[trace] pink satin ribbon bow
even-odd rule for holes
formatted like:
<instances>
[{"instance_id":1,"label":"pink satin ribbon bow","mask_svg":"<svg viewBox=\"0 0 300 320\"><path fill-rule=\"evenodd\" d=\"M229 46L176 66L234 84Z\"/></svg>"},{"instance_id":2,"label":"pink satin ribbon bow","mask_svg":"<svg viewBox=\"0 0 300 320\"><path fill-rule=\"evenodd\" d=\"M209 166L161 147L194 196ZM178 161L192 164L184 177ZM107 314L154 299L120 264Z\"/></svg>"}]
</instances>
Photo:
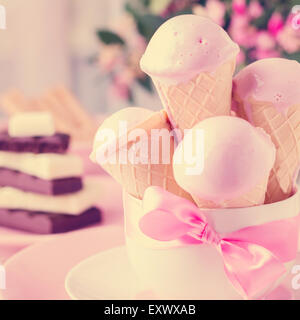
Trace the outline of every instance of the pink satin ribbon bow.
<instances>
[{"instance_id":1,"label":"pink satin ribbon bow","mask_svg":"<svg viewBox=\"0 0 300 320\"><path fill-rule=\"evenodd\" d=\"M179 240L187 244L204 243L212 245L219 251L223 260L225 273L237 291L245 298L253 298L270 286L287 271L283 263L295 259L297 251L298 229L298 216L291 218L269 222L261 225L247 227L228 234L217 234L206 221L205 213L189 201L174 195L158 187L149 187L145 193L143 201L144 214L139 223L141 231L150 238L161 241Z\"/></svg>"}]
</instances>

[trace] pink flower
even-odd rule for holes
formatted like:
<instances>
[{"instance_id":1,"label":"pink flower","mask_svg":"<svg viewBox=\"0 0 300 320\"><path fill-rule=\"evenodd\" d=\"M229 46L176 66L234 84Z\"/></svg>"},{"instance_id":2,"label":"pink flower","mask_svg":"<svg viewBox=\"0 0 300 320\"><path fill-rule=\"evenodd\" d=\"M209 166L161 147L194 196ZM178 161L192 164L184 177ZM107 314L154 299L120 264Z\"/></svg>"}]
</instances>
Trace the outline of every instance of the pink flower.
<instances>
[{"instance_id":1,"label":"pink flower","mask_svg":"<svg viewBox=\"0 0 300 320\"><path fill-rule=\"evenodd\" d=\"M267 31L261 31L257 33L256 46L258 49L263 50L270 50L274 48L276 44L274 37Z\"/></svg>"},{"instance_id":2,"label":"pink flower","mask_svg":"<svg viewBox=\"0 0 300 320\"><path fill-rule=\"evenodd\" d=\"M268 29L271 34L275 36L276 36L279 31L283 28L284 24L283 18L282 17L280 13L276 12L274 12L270 19L268 23Z\"/></svg>"},{"instance_id":3,"label":"pink flower","mask_svg":"<svg viewBox=\"0 0 300 320\"><path fill-rule=\"evenodd\" d=\"M206 4L206 10L207 14L213 21L222 26L224 25L224 18L226 10L226 7L224 3L218 0L208 0Z\"/></svg>"},{"instance_id":4,"label":"pink flower","mask_svg":"<svg viewBox=\"0 0 300 320\"><path fill-rule=\"evenodd\" d=\"M241 15L246 14L247 7L246 5L246 1L244 0L233 0L232 4L232 8L233 10L236 14L240 14Z\"/></svg>"},{"instance_id":5,"label":"pink flower","mask_svg":"<svg viewBox=\"0 0 300 320\"><path fill-rule=\"evenodd\" d=\"M122 71L121 70L116 78L119 83L125 84L129 86L131 86L134 81L135 76L131 68L127 67L125 67Z\"/></svg>"},{"instance_id":6,"label":"pink flower","mask_svg":"<svg viewBox=\"0 0 300 320\"><path fill-rule=\"evenodd\" d=\"M300 6L298 10L294 10L288 17L286 21L286 25L289 24L294 30L299 32L300 34Z\"/></svg>"},{"instance_id":7,"label":"pink flower","mask_svg":"<svg viewBox=\"0 0 300 320\"><path fill-rule=\"evenodd\" d=\"M249 17L246 16L248 15L233 14L229 28L229 33L233 40L238 43L238 44L247 48L254 46L254 45L256 41L256 35L257 31L255 27L251 26L249 22Z\"/></svg>"},{"instance_id":8,"label":"pink flower","mask_svg":"<svg viewBox=\"0 0 300 320\"><path fill-rule=\"evenodd\" d=\"M193 0L171 0L173 1L169 1L169 3L166 8L162 11L160 15L165 18L173 14L183 10L193 2ZM158 0L160 1L162 0Z\"/></svg>"},{"instance_id":9,"label":"pink flower","mask_svg":"<svg viewBox=\"0 0 300 320\"><path fill-rule=\"evenodd\" d=\"M261 16L263 12L263 8L260 4L259 1L255 0L253 1L251 1L248 8L248 13L251 18L257 18Z\"/></svg>"},{"instance_id":10,"label":"pink flower","mask_svg":"<svg viewBox=\"0 0 300 320\"><path fill-rule=\"evenodd\" d=\"M292 26L294 30L299 30L300 28L300 14L297 14L296 16L295 14L292 20Z\"/></svg>"},{"instance_id":11,"label":"pink flower","mask_svg":"<svg viewBox=\"0 0 300 320\"><path fill-rule=\"evenodd\" d=\"M131 69L126 67L121 71L114 77L110 88L109 93L114 96L124 100L128 100L130 92L130 88L134 80L134 75Z\"/></svg>"},{"instance_id":12,"label":"pink flower","mask_svg":"<svg viewBox=\"0 0 300 320\"><path fill-rule=\"evenodd\" d=\"M246 58L245 54L243 50L239 50L241 51L238 53L236 61L237 65L243 64L244 63Z\"/></svg>"},{"instance_id":13,"label":"pink flower","mask_svg":"<svg viewBox=\"0 0 300 320\"><path fill-rule=\"evenodd\" d=\"M268 58L280 57L280 53L274 49L272 50L264 50L257 48L256 49L252 51L250 55L252 59L257 60Z\"/></svg>"},{"instance_id":14,"label":"pink flower","mask_svg":"<svg viewBox=\"0 0 300 320\"><path fill-rule=\"evenodd\" d=\"M124 85L118 84L119 83L112 82L110 87L109 88L108 94L113 97L115 97L122 100L128 100L129 98L130 90L129 92L129 87Z\"/></svg>"},{"instance_id":15,"label":"pink flower","mask_svg":"<svg viewBox=\"0 0 300 320\"><path fill-rule=\"evenodd\" d=\"M133 36L134 36L138 33L136 28L136 24L134 19L129 13L125 13L120 16L119 16L112 21L111 24L113 31L120 35L126 42Z\"/></svg>"},{"instance_id":16,"label":"pink flower","mask_svg":"<svg viewBox=\"0 0 300 320\"><path fill-rule=\"evenodd\" d=\"M111 94L122 99L128 99L130 92L130 88L136 78L143 76L143 74L139 66L140 59L146 48L146 41L139 33L136 26L136 23L132 16L127 13L124 13L116 19L111 22L113 32L119 35L126 43L126 48L119 45L112 45L108 46L102 45L99 57L99 64L102 70L112 73L114 76L110 90Z\"/></svg>"},{"instance_id":17,"label":"pink flower","mask_svg":"<svg viewBox=\"0 0 300 320\"><path fill-rule=\"evenodd\" d=\"M123 60L123 54L122 49L120 45L103 45L105 44L101 45L101 49L100 54L98 59L98 63L100 67L103 71L108 72L112 71L116 66L117 65L121 64Z\"/></svg>"},{"instance_id":18,"label":"pink flower","mask_svg":"<svg viewBox=\"0 0 300 320\"><path fill-rule=\"evenodd\" d=\"M113 80L109 88L109 95L124 100L128 100L130 92L129 90L129 86L125 85L127 84L120 83L116 80Z\"/></svg>"},{"instance_id":19,"label":"pink flower","mask_svg":"<svg viewBox=\"0 0 300 320\"><path fill-rule=\"evenodd\" d=\"M294 53L298 51L300 51L300 34L299 29L297 30L293 29L289 23L287 23L283 29L277 34L277 40L280 45L286 52L290 53Z\"/></svg>"},{"instance_id":20,"label":"pink flower","mask_svg":"<svg viewBox=\"0 0 300 320\"><path fill-rule=\"evenodd\" d=\"M203 16L208 17L207 11L205 6L204 8L202 5L195 4L197 5L194 5L192 9L193 13L193 14Z\"/></svg>"},{"instance_id":21,"label":"pink flower","mask_svg":"<svg viewBox=\"0 0 300 320\"><path fill-rule=\"evenodd\" d=\"M224 18L226 10L226 8L225 4L218 0L208 0L205 7L198 5L193 6L193 13L197 15L208 17L212 19L213 21L222 26L224 25Z\"/></svg>"}]
</instances>

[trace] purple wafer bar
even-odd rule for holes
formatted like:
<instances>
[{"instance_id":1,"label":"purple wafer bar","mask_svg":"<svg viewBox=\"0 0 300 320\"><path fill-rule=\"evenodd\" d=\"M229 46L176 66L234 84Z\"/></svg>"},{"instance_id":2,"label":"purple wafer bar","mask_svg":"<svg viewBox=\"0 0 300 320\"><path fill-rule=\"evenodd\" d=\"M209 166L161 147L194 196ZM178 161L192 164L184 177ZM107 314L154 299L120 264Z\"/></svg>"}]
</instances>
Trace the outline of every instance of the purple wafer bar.
<instances>
[{"instance_id":1,"label":"purple wafer bar","mask_svg":"<svg viewBox=\"0 0 300 320\"><path fill-rule=\"evenodd\" d=\"M65 153L69 146L70 140L70 136L66 134L61 133L57 133L52 136L38 137L10 137L6 131L4 132L0 132L0 151L21 152L28 152L37 154L40 153Z\"/></svg>"},{"instance_id":2,"label":"purple wafer bar","mask_svg":"<svg viewBox=\"0 0 300 320\"><path fill-rule=\"evenodd\" d=\"M5 168L0 168L0 187L8 186L19 189L24 191L37 193L41 194L52 195L61 195L74 192L80 191L83 186L81 177L73 177L58 179L50 180L46 180L35 177L18 171L12 170Z\"/></svg>"},{"instance_id":3,"label":"purple wafer bar","mask_svg":"<svg viewBox=\"0 0 300 320\"><path fill-rule=\"evenodd\" d=\"M36 212L24 210L20 210L0 209L0 225L11 228L30 232L40 234L47 234L67 232L88 226L100 222L102 218L101 210L95 207L91 207L79 215L73 215L42 212Z\"/></svg>"}]
</instances>

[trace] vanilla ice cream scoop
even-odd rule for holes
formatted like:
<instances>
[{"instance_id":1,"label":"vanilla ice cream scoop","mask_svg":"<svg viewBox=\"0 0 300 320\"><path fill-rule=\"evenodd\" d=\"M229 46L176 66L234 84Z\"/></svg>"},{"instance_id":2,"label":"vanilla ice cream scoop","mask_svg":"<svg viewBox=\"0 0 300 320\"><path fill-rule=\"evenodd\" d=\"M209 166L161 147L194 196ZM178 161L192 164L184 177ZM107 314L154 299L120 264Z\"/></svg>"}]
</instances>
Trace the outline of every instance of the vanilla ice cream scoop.
<instances>
[{"instance_id":1,"label":"vanilla ice cream scoop","mask_svg":"<svg viewBox=\"0 0 300 320\"><path fill-rule=\"evenodd\" d=\"M269 137L262 129L253 127L250 123L242 119L228 116L220 116L207 119L201 122L190 130L176 149L173 160L173 166L175 179L182 188L193 195L193 199L202 199L205 201L212 202L218 206L236 206L232 203L226 203L226 201L234 200L254 190L256 186L262 184L266 187L267 180L275 160L275 148ZM263 202L265 196L258 195L256 191L255 196L261 200L252 202ZM243 202L239 200L237 206L243 206Z\"/></svg>"},{"instance_id":2,"label":"vanilla ice cream scoop","mask_svg":"<svg viewBox=\"0 0 300 320\"><path fill-rule=\"evenodd\" d=\"M162 77L166 81L174 83L185 81L202 72L213 72L220 65L235 58L239 51L238 45L232 41L224 29L215 23L210 19L202 16L189 14L187 15L180 15L170 19L160 26L151 39L143 56L140 62L141 67L143 71L153 77L157 76Z\"/></svg>"}]
</instances>

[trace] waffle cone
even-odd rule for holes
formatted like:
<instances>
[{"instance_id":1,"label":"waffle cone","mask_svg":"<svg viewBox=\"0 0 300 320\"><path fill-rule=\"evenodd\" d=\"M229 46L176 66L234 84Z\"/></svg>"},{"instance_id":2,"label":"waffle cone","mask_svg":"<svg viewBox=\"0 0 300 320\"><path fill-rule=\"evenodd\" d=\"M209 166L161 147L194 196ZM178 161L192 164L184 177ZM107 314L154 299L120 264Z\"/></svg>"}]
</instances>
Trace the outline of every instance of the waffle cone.
<instances>
[{"instance_id":1,"label":"waffle cone","mask_svg":"<svg viewBox=\"0 0 300 320\"><path fill-rule=\"evenodd\" d=\"M231 109L232 79L235 67L235 61L229 61L218 67L214 74L203 72L199 74L191 80L185 83L181 83L176 85L167 85L158 78L153 79L155 85L157 89L165 109L168 113L169 118L171 123L174 128L178 128L182 130L191 128L200 121L213 116L224 115L230 115Z\"/></svg>"},{"instance_id":2,"label":"waffle cone","mask_svg":"<svg viewBox=\"0 0 300 320\"><path fill-rule=\"evenodd\" d=\"M117 149L116 154L117 163L108 163L102 164L103 168L131 195L139 199L142 199L145 191L149 186L159 186L174 194L187 199L193 201L190 195L181 188L176 182L173 175L172 160L175 147L173 136L170 140L170 159L167 163L163 163L162 159L163 149L162 138L159 142L159 160L157 163L153 163L148 159L147 164L140 163L136 164L128 159L126 164L120 163L119 158L120 149ZM170 133L171 128L165 111L155 113L139 125L127 132L128 139L130 137L130 133L135 129L143 129L146 134L148 145L148 155L151 155L151 147L153 140L151 136L151 129L163 129ZM138 140L133 141L129 141L125 146L128 151Z\"/></svg>"},{"instance_id":3,"label":"waffle cone","mask_svg":"<svg viewBox=\"0 0 300 320\"><path fill-rule=\"evenodd\" d=\"M265 200L266 190L267 190L268 178L265 179L251 190L251 191L246 193L246 194L235 199L225 201L217 204L211 201L204 200L196 197L192 197L199 208L238 208L249 207L263 204Z\"/></svg>"},{"instance_id":4,"label":"waffle cone","mask_svg":"<svg viewBox=\"0 0 300 320\"><path fill-rule=\"evenodd\" d=\"M294 190L296 176L298 172L300 161L300 104L289 107L285 114L278 111L272 103L268 102L259 102L249 98L249 106L247 103L247 111L250 107L251 115L251 119L248 119L243 102L239 98L235 96L235 99L238 104L238 115L250 121L255 126L263 128L270 136L276 148L276 158L274 166L271 171L268 183L266 198L266 203L271 203L283 200L291 196Z\"/></svg>"}]
</instances>

